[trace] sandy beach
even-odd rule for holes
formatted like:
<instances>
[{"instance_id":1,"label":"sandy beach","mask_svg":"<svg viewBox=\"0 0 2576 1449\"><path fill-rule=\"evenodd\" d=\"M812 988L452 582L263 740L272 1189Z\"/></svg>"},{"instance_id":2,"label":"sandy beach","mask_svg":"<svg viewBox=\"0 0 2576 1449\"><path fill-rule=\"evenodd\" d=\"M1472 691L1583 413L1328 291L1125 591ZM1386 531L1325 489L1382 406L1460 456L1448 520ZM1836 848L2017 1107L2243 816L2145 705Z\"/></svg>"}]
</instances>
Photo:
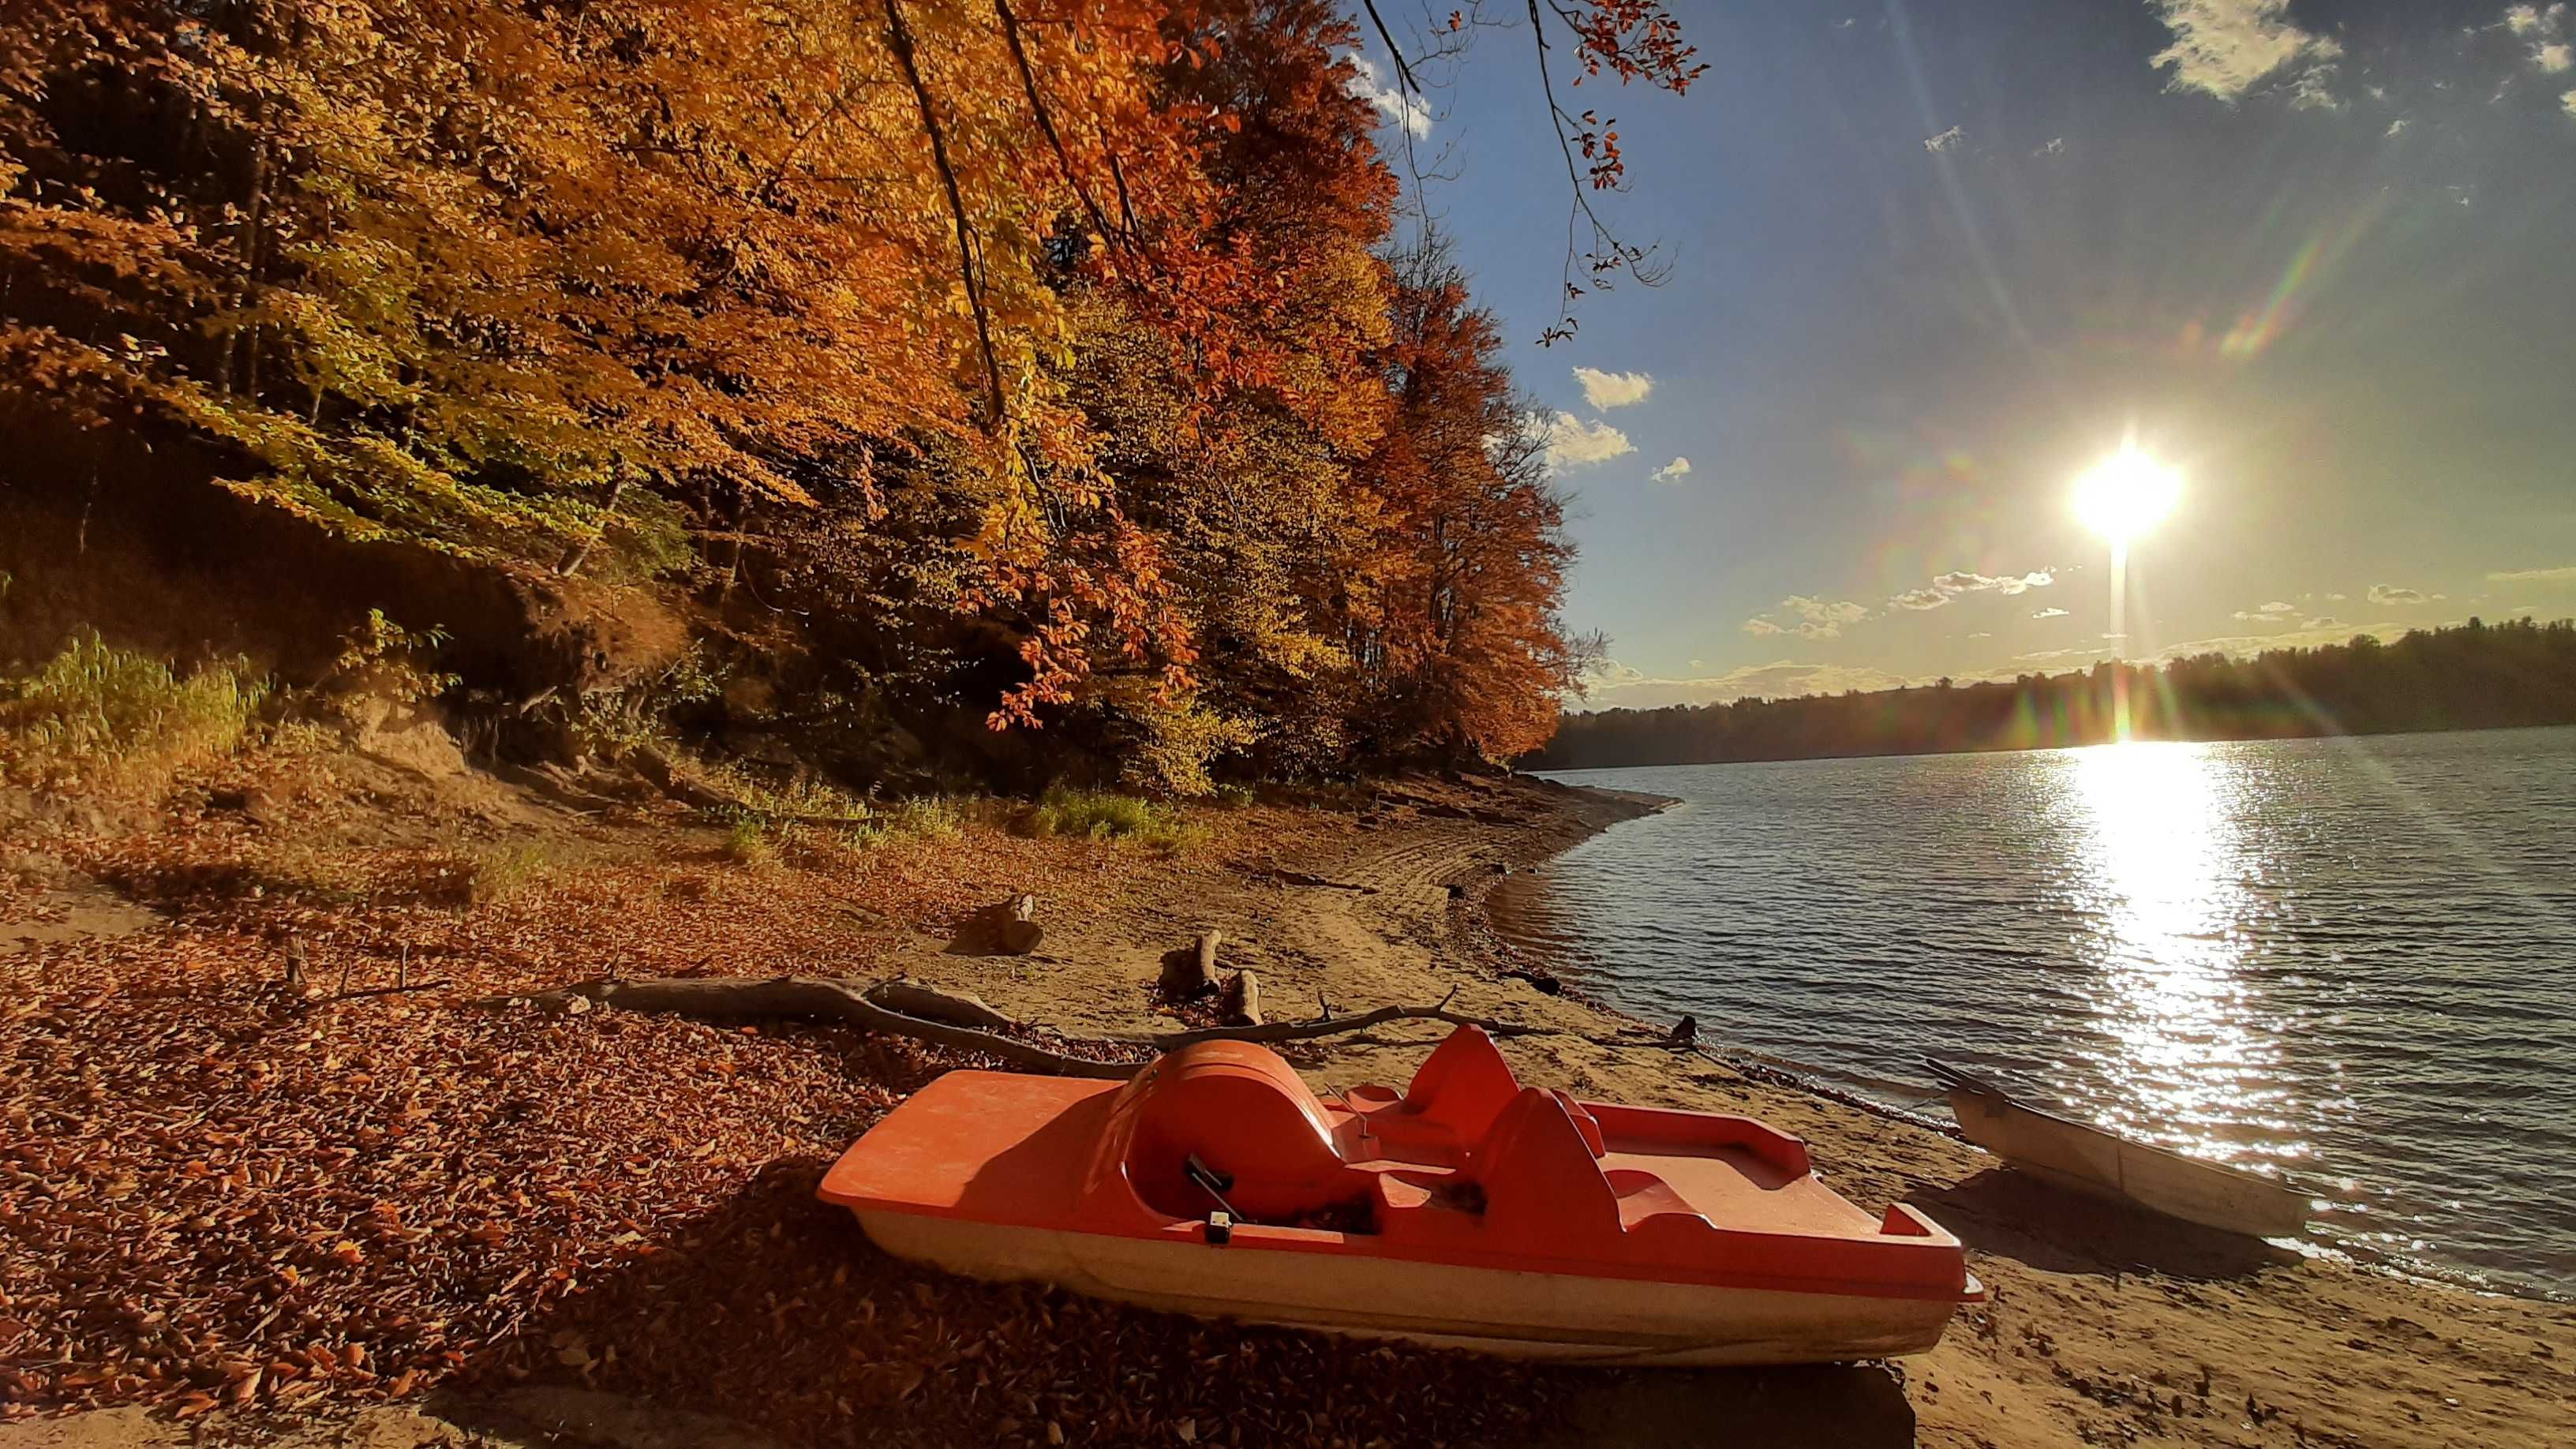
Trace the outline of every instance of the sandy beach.
<instances>
[{"instance_id":1,"label":"sandy beach","mask_svg":"<svg viewBox=\"0 0 2576 1449\"><path fill-rule=\"evenodd\" d=\"M2576 1311L2472 1293L2158 1223L2038 1189L1943 1133L1644 1043L1649 1028L1520 978L1484 919L1486 890L1654 803L1524 780L1429 780L1197 813L1204 835L1176 857L1105 842L1027 839L988 825L860 850L802 837L756 869L724 858L715 832L644 807L584 816L510 792L436 792L345 771L265 822L211 799L168 820L65 819L18 799L0 959L0 1241L0 1445L143 1445L258 1432L302 1443L812 1443L1516 1443L2561 1445L2576 1437ZM1960 1313L1937 1351L1896 1364L1708 1373L1536 1372L1459 1357L1190 1322L924 1275L883 1256L809 1194L822 1164L899 1098L959 1058L831 1025L724 1026L605 1010L558 1017L473 1003L607 974L912 976L1071 1039L1171 1028L1151 989L1159 955L1208 927L1225 933L1224 965L1257 970L1274 1020L1430 1001L1550 1030L1505 1045L1522 1079L1608 1099L1748 1112L1804 1137L1825 1179L1868 1210L1910 1201L1965 1239L1993 1301ZM464 907L419 884L467 836L553 840L562 864L510 899ZM1317 1085L1405 1081L1444 1029L1400 1022L1295 1058ZM1036 894L1046 941L1026 958L952 952L954 927L1013 891ZM427 987L312 1005L277 988L290 937L306 981ZM315 849L347 863L326 891L288 869Z\"/></svg>"}]
</instances>

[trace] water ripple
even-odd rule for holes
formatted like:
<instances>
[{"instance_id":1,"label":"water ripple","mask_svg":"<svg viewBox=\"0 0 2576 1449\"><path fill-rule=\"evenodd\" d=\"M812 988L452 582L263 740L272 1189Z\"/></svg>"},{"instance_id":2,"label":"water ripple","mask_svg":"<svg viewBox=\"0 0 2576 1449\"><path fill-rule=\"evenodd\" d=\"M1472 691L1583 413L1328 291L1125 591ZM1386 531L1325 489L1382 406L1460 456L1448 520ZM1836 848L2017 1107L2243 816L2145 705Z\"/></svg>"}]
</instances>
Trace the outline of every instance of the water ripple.
<instances>
[{"instance_id":1,"label":"water ripple","mask_svg":"<svg viewBox=\"0 0 2576 1449\"><path fill-rule=\"evenodd\" d=\"M1495 898L1503 929L1618 1003L1652 1017L1693 1013L1716 1039L1901 1105L1931 1093L1915 1063L1927 1052L2040 1083L2077 1110L2166 1145L2322 1183L2325 1235L2372 1254L2415 1254L2513 1290L2576 1291L2567 1241L2576 1181L2576 889L2576 728L2327 741L2125 746L2088 750L1577 772L1568 779L1677 796L1685 804L1580 845L1544 871L1507 880Z\"/></svg>"}]
</instances>

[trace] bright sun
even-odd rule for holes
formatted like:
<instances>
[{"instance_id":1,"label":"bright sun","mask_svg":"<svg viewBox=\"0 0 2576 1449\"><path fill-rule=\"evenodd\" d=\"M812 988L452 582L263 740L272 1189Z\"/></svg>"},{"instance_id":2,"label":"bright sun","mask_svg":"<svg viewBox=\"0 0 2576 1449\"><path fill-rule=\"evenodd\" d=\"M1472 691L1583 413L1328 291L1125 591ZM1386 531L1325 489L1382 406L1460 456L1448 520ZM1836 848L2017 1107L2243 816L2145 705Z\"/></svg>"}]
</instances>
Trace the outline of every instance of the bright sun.
<instances>
[{"instance_id":1,"label":"bright sun","mask_svg":"<svg viewBox=\"0 0 2576 1449\"><path fill-rule=\"evenodd\" d=\"M2090 528L2118 546L2149 530L2172 511L2181 493L2181 472L2131 445L2109 457L2076 479L2073 507L2079 518Z\"/></svg>"}]
</instances>

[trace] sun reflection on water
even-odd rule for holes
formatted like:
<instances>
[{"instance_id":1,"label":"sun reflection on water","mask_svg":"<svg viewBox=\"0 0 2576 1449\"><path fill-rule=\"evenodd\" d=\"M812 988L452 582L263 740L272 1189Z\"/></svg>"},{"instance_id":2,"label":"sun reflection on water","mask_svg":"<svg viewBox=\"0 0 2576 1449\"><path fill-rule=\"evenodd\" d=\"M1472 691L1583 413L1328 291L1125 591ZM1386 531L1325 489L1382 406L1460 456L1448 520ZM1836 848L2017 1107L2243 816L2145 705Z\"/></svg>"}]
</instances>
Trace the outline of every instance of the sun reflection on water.
<instances>
[{"instance_id":1,"label":"sun reflection on water","mask_svg":"<svg viewBox=\"0 0 2576 1449\"><path fill-rule=\"evenodd\" d=\"M2220 1158L2301 1156L2277 1088L2278 1044L2257 1026L2260 1008L2250 976L2254 935L2247 927L2267 908L2259 890L2261 864L2239 824L2241 779L2204 744L2130 742L2073 751L2075 834L2074 906L2088 925L2077 947L2103 973L2097 1025L2109 1038L2110 1058L2097 1064L2112 1086L2110 1099L2093 1105L2102 1115L2165 1144Z\"/></svg>"}]
</instances>

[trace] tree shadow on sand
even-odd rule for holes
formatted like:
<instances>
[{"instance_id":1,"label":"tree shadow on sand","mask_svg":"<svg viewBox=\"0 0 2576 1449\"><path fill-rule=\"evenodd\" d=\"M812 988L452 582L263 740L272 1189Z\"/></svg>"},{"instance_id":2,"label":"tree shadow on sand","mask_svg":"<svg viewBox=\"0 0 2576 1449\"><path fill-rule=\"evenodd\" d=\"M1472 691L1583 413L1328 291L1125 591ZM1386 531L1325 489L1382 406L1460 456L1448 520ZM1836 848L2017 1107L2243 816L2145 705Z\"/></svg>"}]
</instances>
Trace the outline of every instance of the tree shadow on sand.
<instances>
[{"instance_id":1,"label":"tree shadow on sand","mask_svg":"<svg viewBox=\"0 0 2576 1449\"><path fill-rule=\"evenodd\" d=\"M733 1198L666 1233L642 1257L584 1275L580 1291L469 1362L457 1398L521 1409L542 1391L596 1391L656 1410L709 1416L793 1445L1430 1443L1485 1444L1912 1443L1913 1416L1897 1372L1877 1364L1777 1370L1630 1373L1540 1368L1470 1355L1144 1312L1034 1286L982 1284L915 1267L872 1246L848 1213L813 1198L825 1162L801 1158L772 1165Z\"/></svg>"},{"instance_id":2,"label":"tree shadow on sand","mask_svg":"<svg viewBox=\"0 0 2576 1449\"><path fill-rule=\"evenodd\" d=\"M2297 1253L2262 1240L2223 1233L2077 1193L2010 1169L1989 1168L1952 1186L1919 1188L1906 1198L1979 1252L2010 1258L2037 1269L2056 1273L2102 1275L2147 1272L2194 1281L2233 1280L2299 1262Z\"/></svg>"}]
</instances>

